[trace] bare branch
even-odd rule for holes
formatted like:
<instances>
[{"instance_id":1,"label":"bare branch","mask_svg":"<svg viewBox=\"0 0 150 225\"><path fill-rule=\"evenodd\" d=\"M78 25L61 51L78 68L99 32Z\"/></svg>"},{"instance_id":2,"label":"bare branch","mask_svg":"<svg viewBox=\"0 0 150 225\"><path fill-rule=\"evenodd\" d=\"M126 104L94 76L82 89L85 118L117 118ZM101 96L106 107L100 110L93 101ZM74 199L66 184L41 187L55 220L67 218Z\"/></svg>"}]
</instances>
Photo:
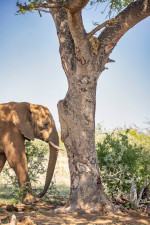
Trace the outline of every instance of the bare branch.
<instances>
[{"instance_id":1,"label":"bare branch","mask_svg":"<svg viewBox=\"0 0 150 225\"><path fill-rule=\"evenodd\" d=\"M145 189L150 183L150 182L146 182L148 183L144 183L143 187L141 189L140 193L136 202L137 207L138 207L142 197L143 193Z\"/></svg>"},{"instance_id":2,"label":"bare branch","mask_svg":"<svg viewBox=\"0 0 150 225\"><path fill-rule=\"evenodd\" d=\"M115 60L108 58L107 63L111 63L115 62Z\"/></svg>"},{"instance_id":3,"label":"bare branch","mask_svg":"<svg viewBox=\"0 0 150 225\"><path fill-rule=\"evenodd\" d=\"M108 25L101 33L98 38L101 44L104 44L106 53L110 54L117 43L122 36L130 29L139 22L146 18L146 17L150 16L150 0L136 0L138 1L134 1L127 6L123 11L118 14L115 18L117 20L112 27Z\"/></svg>"},{"instance_id":4,"label":"bare branch","mask_svg":"<svg viewBox=\"0 0 150 225\"><path fill-rule=\"evenodd\" d=\"M44 10L40 8L39 9L35 9L40 11L42 12L49 13L51 12L48 10Z\"/></svg>"},{"instance_id":5,"label":"bare branch","mask_svg":"<svg viewBox=\"0 0 150 225\"><path fill-rule=\"evenodd\" d=\"M42 15L39 9L38 12L40 16L41 18L42 16Z\"/></svg>"},{"instance_id":6,"label":"bare branch","mask_svg":"<svg viewBox=\"0 0 150 225\"><path fill-rule=\"evenodd\" d=\"M103 181L106 180L117 179L119 178L113 178L118 174L126 171L126 168L125 170L121 170L114 174L108 175L107 174L103 180Z\"/></svg>"},{"instance_id":7,"label":"bare branch","mask_svg":"<svg viewBox=\"0 0 150 225\"><path fill-rule=\"evenodd\" d=\"M40 9L34 9L37 10L40 16L41 18L42 16L41 12L47 13L51 13L50 12L49 10L45 10L38 8Z\"/></svg>"},{"instance_id":8,"label":"bare branch","mask_svg":"<svg viewBox=\"0 0 150 225\"><path fill-rule=\"evenodd\" d=\"M116 20L112 19L110 20L108 20L103 23L99 25L94 29L87 35L87 39L89 39L97 32L101 29L105 27L109 24L111 23L115 23Z\"/></svg>"}]
</instances>

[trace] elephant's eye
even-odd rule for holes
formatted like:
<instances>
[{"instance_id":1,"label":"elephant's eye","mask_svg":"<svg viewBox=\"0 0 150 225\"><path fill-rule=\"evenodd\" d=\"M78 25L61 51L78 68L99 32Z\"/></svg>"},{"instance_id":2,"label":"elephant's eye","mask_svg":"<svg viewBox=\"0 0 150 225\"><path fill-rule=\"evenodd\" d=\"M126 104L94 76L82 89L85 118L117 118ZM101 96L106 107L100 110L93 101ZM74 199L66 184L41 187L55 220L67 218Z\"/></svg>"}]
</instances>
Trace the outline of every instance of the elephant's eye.
<instances>
[{"instance_id":1,"label":"elephant's eye","mask_svg":"<svg viewBox=\"0 0 150 225\"><path fill-rule=\"evenodd\" d=\"M48 122L45 122L44 124L44 128L45 126L47 129L48 125Z\"/></svg>"}]
</instances>

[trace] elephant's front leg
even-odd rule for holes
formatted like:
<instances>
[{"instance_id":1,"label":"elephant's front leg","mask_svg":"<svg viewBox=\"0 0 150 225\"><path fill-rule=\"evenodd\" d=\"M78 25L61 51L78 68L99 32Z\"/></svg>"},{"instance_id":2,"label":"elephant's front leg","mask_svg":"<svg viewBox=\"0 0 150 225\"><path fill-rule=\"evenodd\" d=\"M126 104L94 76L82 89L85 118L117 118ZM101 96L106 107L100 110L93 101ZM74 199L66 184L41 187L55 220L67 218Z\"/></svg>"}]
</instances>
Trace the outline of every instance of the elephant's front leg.
<instances>
[{"instance_id":1,"label":"elephant's front leg","mask_svg":"<svg viewBox=\"0 0 150 225\"><path fill-rule=\"evenodd\" d=\"M4 153L0 153L0 172L1 172L4 166L6 161L6 157Z\"/></svg>"},{"instance_id":2,"label":"elephant's front leg","mask_svg":"<svg viewBox=\"0 0 150 225\"><path fill-rule=\"evenodd\" d=\"M5 153L6 155L6 157L10 166L15 172L19 182L20 186L22 190L23 196L23 202L29 204L34 202L37 201L37 198L36 198L31 194L32 192L31 186L28 175L27 160L25 153L24 147L24 143L19 143L19 146L16 145L18 144L11 144L7 146L7 149Z\"/></svg>"}]
</instances>

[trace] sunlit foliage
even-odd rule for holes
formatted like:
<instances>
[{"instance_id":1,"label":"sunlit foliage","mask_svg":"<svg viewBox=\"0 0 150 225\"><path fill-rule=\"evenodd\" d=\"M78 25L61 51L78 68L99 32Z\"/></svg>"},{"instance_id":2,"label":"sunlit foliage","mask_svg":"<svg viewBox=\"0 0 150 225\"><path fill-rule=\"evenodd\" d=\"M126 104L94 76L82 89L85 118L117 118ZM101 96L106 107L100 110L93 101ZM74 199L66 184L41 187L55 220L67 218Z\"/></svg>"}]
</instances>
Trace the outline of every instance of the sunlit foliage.
<instances>
[{"instance_id":1,"label":"sunlit foliage","mask_svg":"<svg viewBox=\"0 0 150 225\"><path fill-rule=\"evenodd\" d=\"M119 13L117 12L119 12L129 5L133 0L90 0L90 5L92 6L96 5L97 6L99 4L104 3L105 5L104 13L106 10L108 14L110 16L111 16L113 12ZM16 12L18 13L22 13L23 15L26 11L30 11L35 10L35 4L37 4L48 3L44 0L27 0L25 3L21 1L17 1L17 3L21 3L22 5L22 2L24 6L28 5L29 6L28 9L25 9L20 7L20 9ZM67 0L63 0L64 2Z\"/></svg>"},{"instance_id":2,"label":"sunlit foliage","mask_svg":"<svg viewBox=\"0 0 150 225\"><path fill-rule=\"evenodd\" d=\"M117 10L118 12L120 11L131 3L133 0L91 0L90 3L92 5L99 3L106 3L106 7L109 7L110 10Z\"/></svg>"},{"instance_id":3,"label":"sunlit foliage","mask_svg":"<svg viewBox=\"0 0 150 225\"><path fill-rule=\"evenodd\" d=\"M119 192L130 193L130 191L132 180L134 180L136 184L138 193L139 194L141 189L145 183L150 180L150 135L147 133L141 132L136 129L131 128L126 130L122 129L116 130L102 134L100 138L97 143L97 151L100 169L101 169L101 173L105 190L108 195L113 197L117 196Z\"/></svg>"}]
</instances>

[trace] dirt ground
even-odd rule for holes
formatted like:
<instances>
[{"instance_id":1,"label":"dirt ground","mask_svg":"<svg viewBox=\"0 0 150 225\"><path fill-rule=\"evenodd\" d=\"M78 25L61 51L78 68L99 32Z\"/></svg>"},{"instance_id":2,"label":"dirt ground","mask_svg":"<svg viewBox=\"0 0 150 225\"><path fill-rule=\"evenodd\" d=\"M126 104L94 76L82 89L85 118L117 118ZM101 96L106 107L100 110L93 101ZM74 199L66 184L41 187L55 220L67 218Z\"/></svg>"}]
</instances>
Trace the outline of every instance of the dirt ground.
<instances>
[{"instance_id":1,"label":"dirt ground","mask_svg":"<svg viewBox=\"0 0 150 225\"><path fill-rule=\"evenodd\" d=\"M123 225L127 224L134 225L138 224L142 225L143 224L150 225L150 216L144 213L139 213L133 210L132 210L121 212L115 213L117 214L100 215L100 213L96 213L90 214L81 212L79 213L71 213L67 214L57 213L54 212L54 209L58 207L58 203L52 202L48 202L44 203L37 203L36 205L32 206L28 206L21 204L16 205L18 212L16 211L8 211L6 210L7 204L4 204L0 205L0 224L4 224L9 223L10 219L14 213L16 215L18 222L22 217L27 216L29 216L34 223L35 224L40 225L44 225L63 224L61 225L70 224L84 224L88 225L105 224L103 225L110 224L115 224L119 225L119 224ZM59 206L64 204L62 201L59 205Z\"/></svg>"}]
</instances>

